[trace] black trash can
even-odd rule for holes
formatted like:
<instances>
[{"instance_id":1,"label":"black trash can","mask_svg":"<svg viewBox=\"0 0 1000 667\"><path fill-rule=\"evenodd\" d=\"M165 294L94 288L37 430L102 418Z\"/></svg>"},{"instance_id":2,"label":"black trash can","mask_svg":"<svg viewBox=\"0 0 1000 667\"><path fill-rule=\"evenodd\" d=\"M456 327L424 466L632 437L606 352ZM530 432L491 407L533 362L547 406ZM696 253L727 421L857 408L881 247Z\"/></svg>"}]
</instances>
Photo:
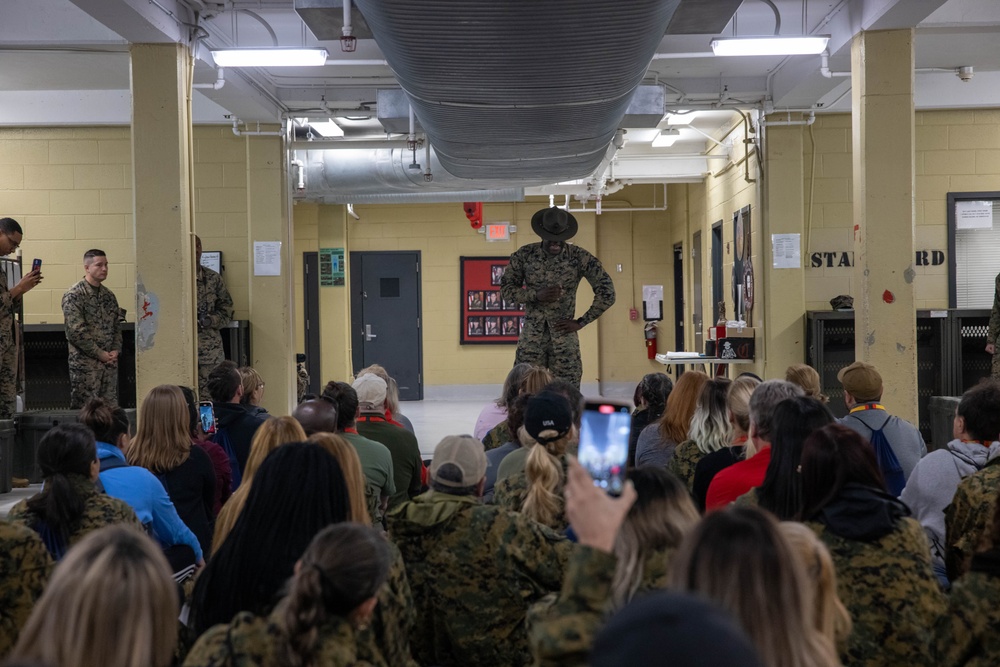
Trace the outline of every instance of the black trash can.
<instances>
[{"instance_id":1,"label":"black trash can","mask_svg":"<svg viewBox=\"0 0 1000 667\"><path fill-rule=\"evenodd\" d=\"M930 413L932 441L927 443L929 451L944 448L953 438L953 420L962 397L946 396L931 396L928 405Z\"/></svg>"},{"instance_id":2,"label":"black trash can","mask_svg":"<svg viewBox=\"0 0 1000 667\"><path fill-rule=\"evenodd\" d=\"M48 411L25 412L15 416L16 430L16 435L13 462L13 476L28 479L30 483L41 483L42 475L38 465L36 453L39 442L48 430L61 423L78 421L78 410L55 410Z\"/></svg>"},{"instance_id":3,"label":"black trash can","mask_svg":"<svg viewBox=\"0 0 1000 667\"><path fill-rule=\"evenodd\" d=\"M13 467L13 458L15 435L15 424L14 420L0 420L0 494L11 492L12 487Z\"/></svg>"}]
</instances>

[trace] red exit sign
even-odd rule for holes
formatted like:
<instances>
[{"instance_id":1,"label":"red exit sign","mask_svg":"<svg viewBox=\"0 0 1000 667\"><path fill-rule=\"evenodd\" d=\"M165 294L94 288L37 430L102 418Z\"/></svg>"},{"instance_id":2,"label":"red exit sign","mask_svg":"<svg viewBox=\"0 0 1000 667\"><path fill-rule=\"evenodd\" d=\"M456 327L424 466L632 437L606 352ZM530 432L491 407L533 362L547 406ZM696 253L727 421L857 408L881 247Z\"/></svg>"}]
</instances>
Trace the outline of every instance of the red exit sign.
<instances>
[{"instance_id":1,"label":"red exit sign","mask_svg":"<svg viewBox=\"0 0 1000 667\"><path fill-rule=\"evenodd\" d=\"M509 223L498 223L494 224L485 224L485 233L487 241L495 242L496 241L510 241L510 228Z\"/></svg>"}]
</instances>

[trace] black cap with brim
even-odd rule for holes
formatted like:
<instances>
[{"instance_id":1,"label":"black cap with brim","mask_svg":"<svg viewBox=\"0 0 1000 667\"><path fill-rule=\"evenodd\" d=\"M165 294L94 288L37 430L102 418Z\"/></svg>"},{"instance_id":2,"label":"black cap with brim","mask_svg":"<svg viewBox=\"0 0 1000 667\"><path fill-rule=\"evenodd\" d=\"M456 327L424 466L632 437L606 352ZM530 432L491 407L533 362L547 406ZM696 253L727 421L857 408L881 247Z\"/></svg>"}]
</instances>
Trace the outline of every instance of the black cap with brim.
<instances>
[{"instance_id":1,"label":"black cap with brim","mask_svg":"<svg viewBox=\"0 0 1000 667\"><path fill-rule=\"evenodd\" d=\"M560 242L565 241L575 236L578 230L578 223L574 216L566 211L557 207L552 207L538 211L532 216L531 225L534 232L544 240Z\"/></svg>"}]
</instances>

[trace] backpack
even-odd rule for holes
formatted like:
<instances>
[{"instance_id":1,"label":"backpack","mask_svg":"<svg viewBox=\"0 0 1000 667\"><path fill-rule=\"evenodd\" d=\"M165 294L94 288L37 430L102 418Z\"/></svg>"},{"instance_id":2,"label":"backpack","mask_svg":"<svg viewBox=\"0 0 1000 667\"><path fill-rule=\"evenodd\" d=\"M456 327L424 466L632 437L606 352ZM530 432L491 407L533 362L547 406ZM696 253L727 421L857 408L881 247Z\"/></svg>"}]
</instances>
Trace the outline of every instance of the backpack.
<instances>
[{"instance_id":1,"label":"backpack","mask_svg":"<svg viewBox=\"0 0 1000 667\"><path fill-rule=\"evenodd\" d=\"M215 434L209 439L220 446L229 458L231 469L231 491L235 491L241 483L242 479L242 470L226 428L219 428Z\"/></svg>"},{"instance_id":2,"label":"backpack","mask_svg":"<svg viewBox=\"0 0 1000 667\"><path fill-rule=\"evenodd\" d=\"M126 461L113 457L102 459L100 459L100 472L117 468L130 467ZM95 487L99 493L106 494L105 488L99 476L95 483Z\"/></svg>"},{"instance_id":3,"label":"backpack","mask_svg":"<svg viewBox=\"0 0 1000 667\"><path fill-rule=\"evenodd\" d=\"M890 420L890 414L880 428L876 429L869 426L871 433L869 440L873 448L879 468L883 475L889 493L896 497L900 495L906 483L906 479L900 464L883 431Z\"/></svg>"}]
</instances>

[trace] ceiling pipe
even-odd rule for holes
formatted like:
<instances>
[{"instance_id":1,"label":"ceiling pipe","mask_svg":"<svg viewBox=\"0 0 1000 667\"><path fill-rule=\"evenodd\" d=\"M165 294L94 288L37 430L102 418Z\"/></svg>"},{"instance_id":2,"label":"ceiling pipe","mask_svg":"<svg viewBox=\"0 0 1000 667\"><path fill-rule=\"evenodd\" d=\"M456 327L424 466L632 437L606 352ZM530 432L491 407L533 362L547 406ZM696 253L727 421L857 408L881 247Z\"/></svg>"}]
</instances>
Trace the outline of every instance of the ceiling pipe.
<instances>
[{"instance_id":1,"label":"ceiling pipe","mask_svg":"<svg viewBox=\"0 0 1000 667\"><path fill-rule=\"evenodd\" d=\"M210 89L219 90L225 85L224 72L224 68L218 66L217 71L217 80L213 83L205 83L193 84L193 89Z\"/></svg>"},{"instance_id":2,"label":"ceiling pipe","mask_svg":"<svg viewBox=\"0 0 1000 667\"><path fill-rule=\"evenodd\" d=\"M829 52L825 51L821 55L821 63L820 72L825 78L844 77L851 77L851 71L831 71L829 67Z\"/></svg>"},{"instance_id":3,"label":"ceiling pipe","mask_svg":"<svg viewBox=\"0 0 1000 667\"><path fill-rule=\"evenodd\" d=\"M267 131L260 130L260 121L256 123L257 130L239 130L239 124L241 123L240 119L233 117L232 128L233 134L239 137L246 136L285 136L285 130Z\"/></svg>"},{"instance_id":4,"label":"ceiling pipe","mask_svg":"<svg viewBox=\"0 0 1000 667\"><path fill-rule=\"evenodd\" d=\"M806 119L798 120L791 120L789 112L787 115L787 120L781 121L769 121L765 120L763 124L767 127L792 126L810 126L814 124L816 119L815 112L810 112Z\"/></svg>"},{"instance_id":5,"label":"ceiling pipe","mask_svg":"<svg viewBox=\"0 0 1000 667\"><path fill-rule=\"evenodd\" d=\"M350 140L346 139L334 140L318 140L310 141L298 139L291 142L292 146L302 150L331 150L354 149L376 149L409 148L409 142L405 140Z\"/></svg>"}]
</instances>

